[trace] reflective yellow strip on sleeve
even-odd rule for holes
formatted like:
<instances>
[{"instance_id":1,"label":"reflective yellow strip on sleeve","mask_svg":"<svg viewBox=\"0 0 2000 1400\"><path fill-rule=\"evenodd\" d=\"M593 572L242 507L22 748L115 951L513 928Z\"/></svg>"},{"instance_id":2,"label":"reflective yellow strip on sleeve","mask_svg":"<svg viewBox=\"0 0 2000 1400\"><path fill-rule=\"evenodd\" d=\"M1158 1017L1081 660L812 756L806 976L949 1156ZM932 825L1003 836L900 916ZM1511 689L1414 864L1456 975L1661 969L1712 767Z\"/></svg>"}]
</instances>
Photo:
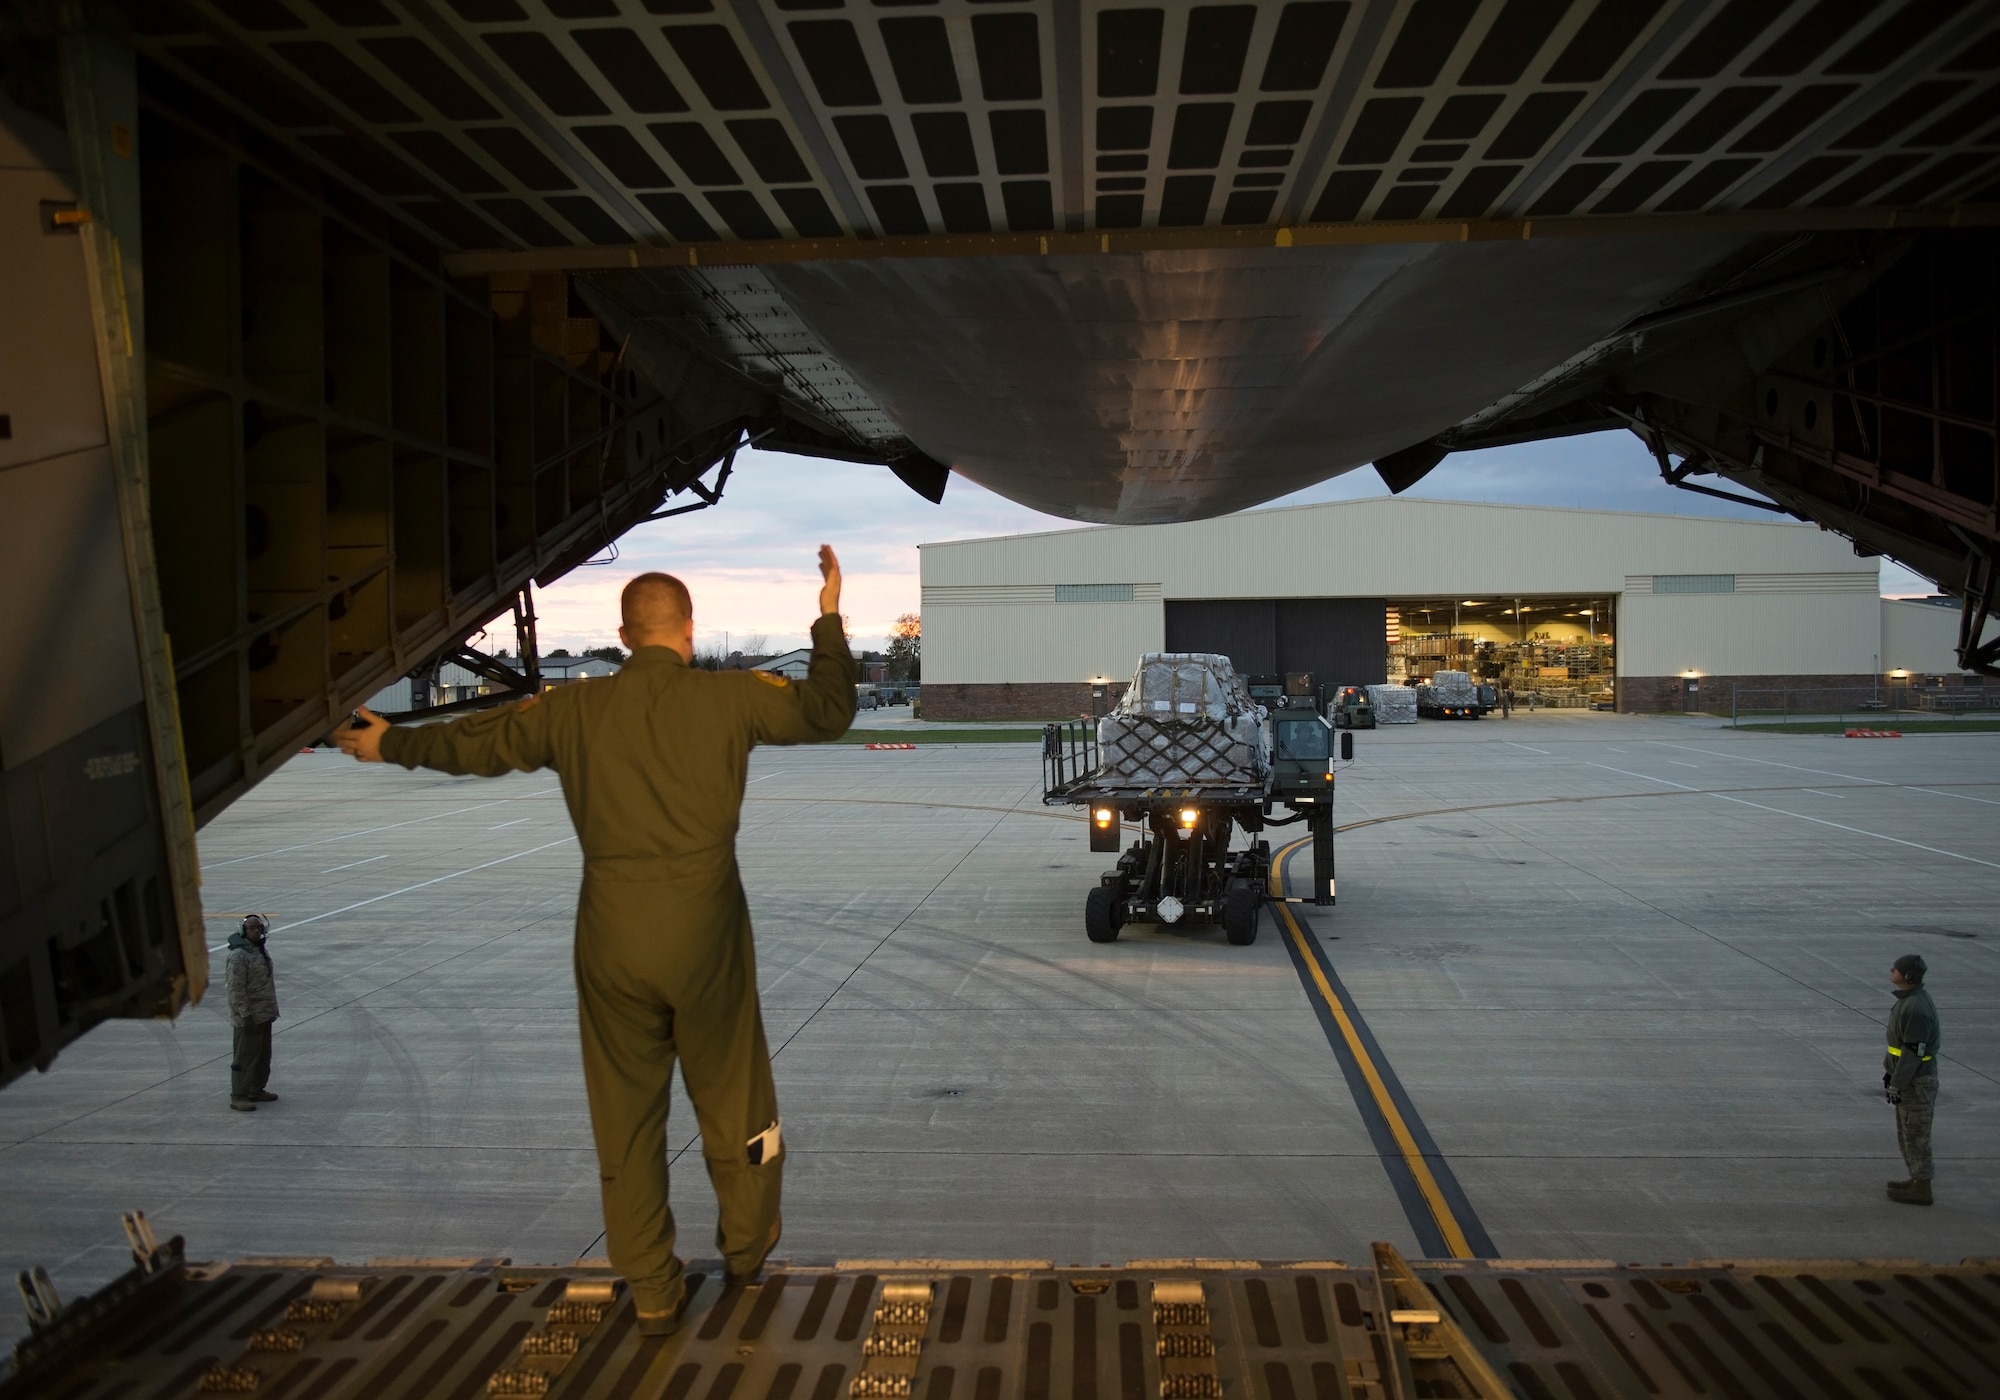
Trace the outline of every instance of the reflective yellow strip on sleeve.
<instances>
[{"instance_id":1,"label":"reflective yellow strip on sleeve","mask_svg":"<svg viewBox=\"0 0 2000 1400\"><path fill-rule=\"evenodd\" d=\"M1885 1047L1888 1054L1900 1058L1904 1052L1902 1049L1894 1046ZM1932 1061L1934 1057L1929 1055L1920 1056L1921 1061L1926 1062Z\"/></svg>"}]
</instances>

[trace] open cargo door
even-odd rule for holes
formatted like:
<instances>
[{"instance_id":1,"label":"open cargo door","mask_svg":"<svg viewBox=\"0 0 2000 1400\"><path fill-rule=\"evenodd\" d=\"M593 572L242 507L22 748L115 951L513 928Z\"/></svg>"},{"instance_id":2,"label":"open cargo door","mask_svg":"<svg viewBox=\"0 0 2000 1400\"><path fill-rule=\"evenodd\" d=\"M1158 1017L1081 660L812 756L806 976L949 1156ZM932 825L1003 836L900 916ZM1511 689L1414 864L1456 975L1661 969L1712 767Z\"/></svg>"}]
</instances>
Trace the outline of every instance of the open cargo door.
<instances>
[{"instance_id":1,"label":"open cargo door","mask_svg":"<svg viewBox=\"0 0 2000 1400\"><path fill-rule=\"evenodd\" d=\"M63 1046L107 1018L172 1015L204 992L207 971L193 833L148 523L142 350L135 92L130 49L87 34L0 32L9 80L0 94L0 262L14 271L0 349L0 659L0 1029L0 1084L49 1063Z\"/></svg>"}]
</instances>

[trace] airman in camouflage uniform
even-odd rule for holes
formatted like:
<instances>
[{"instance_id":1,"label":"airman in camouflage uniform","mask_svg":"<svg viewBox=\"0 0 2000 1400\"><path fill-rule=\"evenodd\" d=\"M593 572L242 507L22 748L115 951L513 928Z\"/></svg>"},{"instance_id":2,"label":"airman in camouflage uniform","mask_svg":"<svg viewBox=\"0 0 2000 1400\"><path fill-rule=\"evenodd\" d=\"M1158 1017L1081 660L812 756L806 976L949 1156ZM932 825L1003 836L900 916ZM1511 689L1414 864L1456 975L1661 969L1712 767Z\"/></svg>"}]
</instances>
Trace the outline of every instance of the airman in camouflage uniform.
<instances>
[{"instance_id":1,"label":"airman in camouflage uniform","mask_svg":"<svg viewBox=\"0 0 2000 1400\"><path fill-rule=\"evenodd\" d=\"M621 639L633 654L616 676L553 687L543 695L446 724L394 729L364 709L360 726L338 732L340 747L362 759L486 776L551 767L557 771L585 859L574 952L585 1079L597 1149L609 1257L631 1285L642 1331L658 1335L676 1327L686 1295L668 1196L665 1127L671 1076L678 1058L702 1136L703 1156L720 1205L717 1242L731 1277L754 1277L779 1237L783 1146L757 987L752 930L733 850L752 746L829 740L846 731L854 715L857 673L838 615L840 574L832 549L821 546L822 589L808 677L797 684L768 672L694 669L692 607L684 585L664 573L640 575L623 590Z\"/></svg>"},{"instance_id":2,"label":"airman in camouflage uniform","mask_svg":"<svg viewBox=\"0 0 2000 1400\"><path fill-rule=\"evenodd\" d=\"M1896 1108L1898 1142L1910 1177L1887 1185L1890 1200L1915 1205L1932 1205L1932 1124L1939 1079L1936 1059L1940 1042L1940 1020L1930 996L1922 984L1928 968L1921 956L1910 954L1897 958L1889 974L1897 998L1888 1022L1883 1081L1888 1103Z\"/></svg>"},{"instance_id":3,"label":"airman in camouflage uniform","mask_svg":"<svg viewBox=\"0 0 2000 1400\"><path fill-rule=\"evenodd\" d=\"M272 1025L279 1015L273 963L266 946L269 923L260 913L247 915L229 940L224 983L232 1027L231 1084L230 1107L238 1111L255 1111L259 1103L277 1102L279 1096L265 1088L272 1069Z\"/></svg>"}]
</instances>

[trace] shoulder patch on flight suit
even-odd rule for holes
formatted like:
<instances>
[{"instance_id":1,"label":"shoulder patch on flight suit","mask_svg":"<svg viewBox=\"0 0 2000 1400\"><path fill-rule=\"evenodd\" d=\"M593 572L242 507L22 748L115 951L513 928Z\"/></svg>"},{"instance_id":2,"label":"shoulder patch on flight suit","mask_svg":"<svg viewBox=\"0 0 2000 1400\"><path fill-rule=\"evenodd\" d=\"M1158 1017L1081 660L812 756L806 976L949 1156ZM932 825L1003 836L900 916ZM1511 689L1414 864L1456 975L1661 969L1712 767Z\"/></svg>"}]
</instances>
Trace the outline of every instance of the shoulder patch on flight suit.
<instances>
[{"instance_id":1,"label":"shoulder patch on flight suit","mask_svg":"<svg viewBox=\"0 0 2000 1400\"><path fill-rule=\"evenodd\" d=\"M781 675L775 673L759 670L754 670L750 673L759 680L779 688L786 688L789 684L788 679Z\"/></svg>"}]
</instances>

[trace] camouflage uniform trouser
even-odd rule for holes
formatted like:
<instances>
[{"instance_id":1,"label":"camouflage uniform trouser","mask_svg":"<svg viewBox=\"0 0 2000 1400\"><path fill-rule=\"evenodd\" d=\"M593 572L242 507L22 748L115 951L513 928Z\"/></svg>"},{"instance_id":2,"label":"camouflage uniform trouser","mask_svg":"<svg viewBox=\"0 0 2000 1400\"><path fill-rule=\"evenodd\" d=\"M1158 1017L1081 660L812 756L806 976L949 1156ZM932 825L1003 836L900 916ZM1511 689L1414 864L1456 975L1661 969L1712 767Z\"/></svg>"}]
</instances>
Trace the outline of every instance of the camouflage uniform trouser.
<instances>
[{"instance_id":1,"label":"camouflage uniform trouser","mask_svg":"<svg viewBox=\"0 0 2000 1400\"><path fill-rule=\"evenodd\" d=\"M1917 1077L1901 1094L1896 1110L1898 1142L1912 1180L1927 1181L1933 1177L1932 1128L1938 1084L1937 1075Z\"/></svg>"}]
</instances>

